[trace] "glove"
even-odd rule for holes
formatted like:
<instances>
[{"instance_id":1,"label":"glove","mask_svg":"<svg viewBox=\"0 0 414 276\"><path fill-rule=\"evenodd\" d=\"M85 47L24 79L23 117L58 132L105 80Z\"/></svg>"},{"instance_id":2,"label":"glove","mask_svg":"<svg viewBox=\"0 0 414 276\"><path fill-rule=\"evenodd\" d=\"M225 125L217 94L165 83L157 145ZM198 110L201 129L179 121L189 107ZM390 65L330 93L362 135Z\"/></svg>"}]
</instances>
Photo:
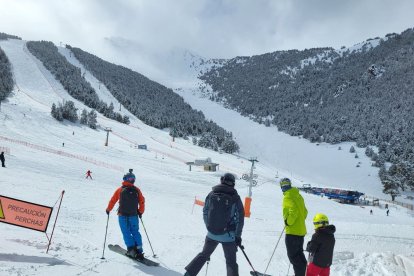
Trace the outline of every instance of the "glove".
<instances>
[{"instance_id":1,"label":"glove","mask_svg":"<svg viewBox=\"0 0 414 276\"><path fill-rule=\"evenodd\" d=\"M109 216L110 211L108 210L106 210L106 214Z\"/></svg>"},{"instance_id":2,"label":"glove","mask_svg":"<svg viewBox=\"0 0 414 276\"><path fill-rule=\"evenodd\" d=\"M242 238L240 237L236 237L235 240L236 245L240 247L243 245L241 245L242 243Z\"/></svg>"},{"instance_id":3,"label":"glove","mask_svg":"<svg viewBox=\"0 0 414 276\"><path fill-rule=\"evenodd\" d=\"M141 218L142 218L143 213L142 215L142 213L138 212L138 217Z\"/></svg>"}]
</instances>

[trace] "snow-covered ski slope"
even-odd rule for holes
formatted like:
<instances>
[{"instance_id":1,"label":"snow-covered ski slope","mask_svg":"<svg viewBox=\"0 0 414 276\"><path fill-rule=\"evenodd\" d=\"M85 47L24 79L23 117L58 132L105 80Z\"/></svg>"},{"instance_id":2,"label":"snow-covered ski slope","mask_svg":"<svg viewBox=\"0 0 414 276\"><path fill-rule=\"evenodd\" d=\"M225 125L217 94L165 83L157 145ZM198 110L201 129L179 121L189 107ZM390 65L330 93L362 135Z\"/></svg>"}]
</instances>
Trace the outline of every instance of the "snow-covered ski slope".
<instances>
[{"instance_id":1,"label":"snow-covered ski slope","mask_svg":"<svg viewBox=\"0 0 414 276\"><path fill-rule=\"evenodd\" d=\"M49 237L57 210L56 202L61 192L65 192L50 251L46 254L47 239L43 233L0 223L0 275L148 275L171 276L183 275L184 268L201 249L206 232L201 215L201 207L196 205L192 214L194 197L203 199L224 172L228 171L240 176L250 169L249 162L241 158L193 146L191 142L178 139L173 143L167 133L147 126L138 120L131 118L131 125L127 126L99 116L98 121L101 127L97 130L66 122L60 124L50 116L50 108L53 102L72 99L78 108L83 109L83 104L71 98L60 85L26 49L23 41L0 41L0 45L10 59L17 85L11 96L1 104L0 121L0 146L10 148L11 155L6 155L6 168L0 168L0 194L6 196L55 207L48 230ZM414 275L414 218L407 210L392 206L389 218L383 209L373 208L373 215L369 215L369 208L340 204L327 199L305 194L304 198L309 209L307 242L312 234L312 217L318 212L324 212L337 227L335 255L331 275ZM137 177L137 183L146 197L146 211L142 218L161 267L149 268L106 250L105 259L101 260L106 224L105 208L112 194L121 183L122 175L132 167ZM286 169L259 162L256 166L259 184L253 191L252 216L246 220L243 235L243 241L247 254L258 271L264 270L283 227L281 216L281 206L282 194L274 176L279 170L279 177L290 176ZM284 243L281 241L267 273L274 275L287 275L288 265ZM201 157L211 157L213 161L220 164L220 172L204 172L195 167L190 171L185 163ZM107 243L124 245L114 210L109 217ZM210 261L208 275L225 275L225 263L222 251L219 246ZM250 268L240 251L238 261L241 275L249 275ZM236 186L243 199L247 194L247 183L238 179ZM152 253L144 231L142 231L145 254L151 258ZM109 136L109 147L104 146L106 134L102 127L111 127L113 131ZM149 151L134 149L133 144L147 144ZM104 91L97 89L97 93L106 101L112 98ZM94 180L85 180L85 173L90 168ZM294 176L297 185L311 180ZM259 135L255 136L256 143L263 138ZM204 268L199 275L206 274Z\"/></svg>"}]
</instances>

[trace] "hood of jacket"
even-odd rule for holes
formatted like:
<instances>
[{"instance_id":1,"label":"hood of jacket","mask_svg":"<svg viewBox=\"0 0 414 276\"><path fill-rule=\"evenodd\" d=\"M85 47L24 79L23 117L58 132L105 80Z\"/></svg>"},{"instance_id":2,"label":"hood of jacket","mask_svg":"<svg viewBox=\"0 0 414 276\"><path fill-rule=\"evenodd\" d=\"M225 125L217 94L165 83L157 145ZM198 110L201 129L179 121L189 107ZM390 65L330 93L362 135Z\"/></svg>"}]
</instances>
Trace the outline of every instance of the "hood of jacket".
<instances>
[{"instance_id":1,"label":"hood of jacket","mask_svg":"<svg viewBox=\"0 0 414 276\"><path fill-rule=\"evenodd\" d=\"M213 187L212 186L212 191L215 192L223 193L231 195L233 195L237 194L237 191L233 188L235 187L224 184L220 184Z\"/></svg>"},{"instance_id":2,"label":"hood of jacket","mask_svg":"<svg viewBox=\"0 0 414 276\"><path fill-rule=\"evenodd\" d=\"M127 181L123 181L122 184L123 187L131 187L136 186L134 184Z\"/></svg>"},{"instance_id":3,"label":"hood of jacket","mask_svg":"<svg viewBox=\"0 0 414 276\"><path fill-rule=\"evenodd\" d=\"M299 193L299 189L295 187L292 187L292 188L284 192L283 193L285 197L295 198L299 196L300 195Z\"/></svg>"},{"instance_id":4,"label":"hood of jacket","mask_svg":"<svg viewBox=\"0 0 414 276\"><path fill-rule=\"evenodd\" d=\"M318 230L317 228L317 231L323 233L333 235L335 233L336 229L337 228L333 225L327 225L327 226L319 228Z\"/></svg>"}]
</instances>

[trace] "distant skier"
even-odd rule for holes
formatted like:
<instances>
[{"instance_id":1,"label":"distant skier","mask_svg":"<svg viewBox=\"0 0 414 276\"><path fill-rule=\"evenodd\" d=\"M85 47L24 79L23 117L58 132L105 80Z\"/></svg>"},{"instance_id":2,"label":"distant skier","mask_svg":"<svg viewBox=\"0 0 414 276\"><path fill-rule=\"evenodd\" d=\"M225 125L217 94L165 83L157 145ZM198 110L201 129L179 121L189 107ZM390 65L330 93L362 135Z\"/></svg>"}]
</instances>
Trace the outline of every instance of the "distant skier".
<instances>
[{"instance_id":1,"label":"distant skier","mask_svg":"<svg viewBox=\"0 0 414 276\"><path fill-rule=\"evenodd\" d=\"M124 175L123 179L122 186L117 189L110 200L107 207L106 212L108 216L110 212L119 200L118 219L120 227L127 250L127 256L140 260L144 260L144 256L142 244L142 238L139 229L138 217L141 218L145 210L145 199L140 189L134 185L135 181L135 176L130 168L130 172Z\"/></svg>"},{"instance_id":2,"label":"distant skier","mask_svg":"<svg viewBox=\"0 0 414 276\"><path fill-rule=\"evenodd\" d=\"M92 180L93 180L91 174L92 173L89 169L86 173L86 179L88 179L88 177Z\"/></svg>"},{"instance_id":3,"label":"distant skier","mask_svg":"<svg viewBox=\"0 0 414 276\"><path fill-rule=\"evenodd\" d=\"M291 186L291 182L289 178L283 178L280 182L280 186L284 195L283 200L283 217L285 225L285 234L286 232L285 241L288 258L293 267L296 276L304 276L305 274L307 262L306 258L303 252L304 238L307 232L305 222L308 213L304 201L297 188Z\"/></svg>"},{"instance_id":4,"label":"distant skier","mask_svg":"<svg viewBox=\"0 0 414 276\"><path fill-rule=\"evenodd\" d=\"M370 215L373 215L373 210L371 208L370 213Z\"/></svg>"},{"instance_id":5,"label":"distant skier","mask_svg":"<svg viewBox=\"0 0 414 276\"><path fill-rule=\"evenodd\" d=\"M227 276L238 276L238 266L236 258L237 246L241 246L242 239L241 236L244 223L244 210L242 202L237 192L234 188L235 184L235 176L227 172L220 180L220 184L213 187L211 192L206 196L205 203L203 210L203 216L204 222L208 231L205 241L203 249L185 268L186 271L185 276L196 276L206 262L207 262L219 243L221 243L223 248L224 254L226 260Z\"/></svg>"},{"instance_id":6,"label":"distant skier","mask_svg":"<svg viewBox=\"0 0 414 276\"><path fill-rule=\"evenodd\" d=\"M327 216L323 214L319 213L314 216L313 222L315 230L315 232L312 237L311 241L308 242L306 249L309 253L309 263L306 270L306 276L329 276L330 272L330 267L332 263L335 241L334 234L336 230L335 225L329 225L329 221Z\"/></svg>"},{"instance_id":7,"label":"distant skier","mask_svg":"<svg viewBox=\"0 0 414 276\"><path fill-rule=\"evenodd\" d=\"M389 209L387 209L386 214L388 217L389 215Z\"/></svg>"},{"instance_id":8,"label":"distant skier","mask_svg":"<svg viewBox=\"0 0 414 276\"><path fill-rule=\"evenodd\" d=\"M2 164L2 167L5 167L5 161L4 152L1 152L0 156L0 160Z\"/></svg>"}]
</instances>

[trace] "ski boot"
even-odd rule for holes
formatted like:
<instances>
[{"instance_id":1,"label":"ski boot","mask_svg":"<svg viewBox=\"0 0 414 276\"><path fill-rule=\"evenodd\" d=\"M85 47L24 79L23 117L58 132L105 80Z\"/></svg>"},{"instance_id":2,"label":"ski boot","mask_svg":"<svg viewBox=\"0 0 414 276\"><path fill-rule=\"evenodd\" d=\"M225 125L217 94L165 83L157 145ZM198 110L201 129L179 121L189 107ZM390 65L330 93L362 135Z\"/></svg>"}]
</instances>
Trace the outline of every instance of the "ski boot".
<instances>
[{"instance_id":1,"label":"ski boot","mask_svg":"<svg viewBox=\"0 0 414 276\"><path fill-rule=\"evenodd\" d=\"M144 260L144 254L142 249L140 248L139 250L138 248L135 256L135 260L136 259L141 261Z\"/></svg>"},{"instance_id":2,"label":"ski boot","mask_svg":"<svg viewBox=\"0 0 414 276\"><path fill-rule=\"evenodd\" d=\"M136 256L138 252L136 246L132 246L127 248L127 252L126 255L131 258L136 258Z\"/></svg>"}]
</instances>

